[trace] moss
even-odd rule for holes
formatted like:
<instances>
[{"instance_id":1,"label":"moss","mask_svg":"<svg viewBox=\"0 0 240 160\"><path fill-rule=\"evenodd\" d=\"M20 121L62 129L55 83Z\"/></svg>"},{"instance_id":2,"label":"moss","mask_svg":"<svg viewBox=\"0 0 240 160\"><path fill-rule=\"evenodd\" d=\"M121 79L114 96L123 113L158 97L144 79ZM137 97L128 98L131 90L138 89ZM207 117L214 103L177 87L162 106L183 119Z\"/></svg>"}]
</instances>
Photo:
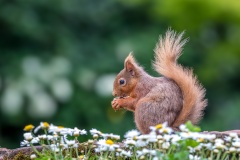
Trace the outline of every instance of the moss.
<instances>
[{"instance_id":1,"label":"moss","mask_svg":"<svg viewBox=\"0 0 240 160\"><path fill-rule=\"evenodd\" d=\"M29 155L24 154L23 152L20 152L13 157L6 157L6 156L2 159L5 160L10 160L8 159L15 160L31 160Z\"/></svg>"},{"instance_id":2,"label":"moss","mask_svg":"<svg viewBox=\"0 0 240 160\"><path fill-rule=\"evenodd\" d=\"M12 158L14 159L12 160L31 160L29 155L25 155L24 153L20 152Z\"/></svg>"}]
</instances>

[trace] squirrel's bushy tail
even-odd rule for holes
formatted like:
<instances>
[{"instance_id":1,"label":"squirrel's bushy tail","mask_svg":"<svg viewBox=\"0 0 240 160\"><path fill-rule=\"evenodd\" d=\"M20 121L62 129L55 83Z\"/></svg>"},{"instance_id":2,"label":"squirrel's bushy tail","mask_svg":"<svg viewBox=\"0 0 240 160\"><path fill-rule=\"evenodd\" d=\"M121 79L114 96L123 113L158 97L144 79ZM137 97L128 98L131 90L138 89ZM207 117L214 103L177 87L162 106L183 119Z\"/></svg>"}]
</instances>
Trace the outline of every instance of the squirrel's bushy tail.
<instances>
[{"instance_id":1,"label":"squirrel's bushy tail","mask_svg":"<svg viewBox=\"0 0 240 160\"><path fill-rule=\"evenodd\" d=\"M155 59L154 66L156 71L166 77L171 79L175 81L180 88L182 92L183 96L183 107L179 115L176 119L172 125L172 127L178 127L189 119L193 124L197 124L203 115L203 111L207 104L207 100L204 98L205 94L205 90L202 86L198 81L196 77L193 73L192 69L184 68L179 64L178 65L177 60L181 54L182 48L187 41L187 39L182 40L183 32L178 35L173 31L169 29L166 33L165 37L160 37L159 42L156 46L155 51Z\"/></svg>"}]
</instances>

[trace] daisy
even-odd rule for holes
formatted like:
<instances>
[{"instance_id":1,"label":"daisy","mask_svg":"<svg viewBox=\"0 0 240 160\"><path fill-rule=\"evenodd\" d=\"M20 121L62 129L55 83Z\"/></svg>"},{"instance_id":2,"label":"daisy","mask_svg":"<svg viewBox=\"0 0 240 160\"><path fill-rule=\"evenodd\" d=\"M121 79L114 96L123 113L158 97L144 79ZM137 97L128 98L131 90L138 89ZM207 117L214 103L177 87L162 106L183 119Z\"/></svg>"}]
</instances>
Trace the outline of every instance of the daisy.
<instances>
[{"instance_id":1,"label":"daisy","mask_svg":"<svg viewBox=\"0 0 240 160\"><path fill-rule=\"evenodd\" d=\"M148 143L144 140L140 139L136 141L136 147L144 147L148 145Z\"/></svg>"},{"instance_id":2,"label":"daisy","mask_svg":"<svg viewBox=\"0 0 240 160\"><path fill-rule=\"evenodd\" d=\"M50 124L48 131L50 133L54 132L59 133L63 130L64 130L64 127L62 126L56 126L52 124Z\"/></svg>"},{"instance_id":3,"label":"daisy","mask_svg":"<svg viewBox=\"0 0 240 160\"><path fill-rule=\"evenodd\" d=\"M120 136L119 135L115 135L111 133L112 134L102 134L102 136L104 139L108 139L119 140L120 138Z\"/></svg>"},{"instance_id":4,"label":"daisy","mask_svg":"<svg viewBox=\"0 0 240 160\"><path fill-rule=\"evenodd\" d=\"M124 142L125 145L126 143L126 146L136 146L136 141L132 139L126 139Z\"/></svg>"},{"instance_id":5,"label":"daisy","mask_svg":"<svg viewBox=\"0 0 240 160\"><path fill-rule=\"evenodd\" d=\"M39 144L40 140L38 137L34 137L31 141L32 144Z\"/></svg>"},{"instance_id":6,"label":"daisy","mask_svg":"<svg viewBox=\"0 0 240 160\"><path fill-rule=\"evenodd\" d=\"M234 147L230 147L229 150L229 152L233 153L237 151L238 150Z\"/></svg>"},{"instance_id":7,"label":"daisy","mask_svg":"<svg viewBox=\"0 0 240 160\"><path fill-rule=\"evenodd\" d=\"M80 135L84 135L85 134L86 135L87 134L86 130L82 129L84 130L80 130L76 127L71 131L73 132L72 135L76 137L78 137Z\"/></svg>"},{"instance_id":8,"label":"daisy","mask_svg":"<svg viewBox=\"0 0 240 160\"><path fill-rule=\"evenodd\" d=\"M201 156L200 158L199 156L190 154L189 157L190 160L201 160Z\"/></svg>"},{"instance_id":9,"label":"daisy","mask_svg":"<svg viewBox=\"0 0 240 160\"><path fill-rule=\"evenodd\" d=\"M140 157L148 154L154 156L156 155L156 151L155 150L151 150L144 148L142 148L144 149L140 151L139 149L137 152L137 157Z\"/></svg>"},{"instance_id":10,"label":"daisy","mask_svg":"<svg viewBox=\"0 0 240 160\"><path fill-rule=\"evenodd\" d=\"M213 144L209 142L210 143L202 143L201 145L209 150L213 150Z\"/></svg>"},{"instance_id":11,"label":"daisy","mask_svg":"<svg viewBox=\"0 0 240 160\"><path fill-rule=\"evenodd\" d=\"M172 144L176 145L178 142L179 141L181 140L181 137L177 135L172 135L171 142ZM165 138L166 138L166 137L165 136Z\"/></svg>"},{"instance_id":12,"label":"daisy","mask_svg":"<svg viewBox=\"0 0 240 160\"><path fill-rule=\"evenodd\" d=\"M163 150L164 149L168 149L170 147L170 143L168 142L164 142L162 145Z\"/></svg>"},{"instance_id":13,"label":"daisy","mask_svg":"<svg viewBox=\"0 0 240 160\"><path fill-rule=\"evenodd\" d=\"M28 132L31 131L33 131L31 130L35 127L31 124L27 125L26 125L23 130Z\"/></svg>"},{"instance_id":14,"label":"daisy","mask_svg":"<svg viewBox=\"0 0 240 160\"><path fill-rule=\"evenodd\" d=\"M163 137L164 140L168 142L172 139L172 136L167 134L166 133Z\"/></svg>"},{"instance_id":15,"label":"daisy","mask_svg":"<svg viewBox=\"0 0 240 160\"><path fill-rule=\"evenodd\" d=\"M25 140L23 140L20 144L21 147L27 146L31 146L30 145L29 141Z\"/></svg>"},{"instance_id":16,"label":"daisy","mask_svg":"<svg viewBox=\"0 0 240 160\"><path fill-rule=\"evenodd\" d=\"M222 144L224 143L215 143L213 148L216 149L225 149L226 151L227 147L224 145Z\"/></svg>"},{"instance_id":17,"label":"daisy","mask_svg":"<svg viewBox=\"0 0 240 160\"><path fill-rule=\"evenodd\" d=\"M34 133L36 133L40 130L38 129L48 129L50 125L48 124L50 123L44 122L40 122L40 125L39 126L35 128Z\"/></svg>"},{"instance_id":18,"label":"daisy","mask_svg":"<svg viewBox=\"0 0 240 160\"><path fill-rule=\"evenodd\" d=\"M232 145L235 147L240 148L240 142L232 142Z\"/></svg>"},{"instance_id":19,"label":"daisy","mask_svg":"<svg viewBox=\"0 0 240 160\"><path fill-rule=\"evenodd\" d=\"M170 134L173 132L173 129L169 127L164 127L166 128L159 129L159 133L163 133Z\"/></svg>"},{"instance_id":20,"label":"daisy","mask_svg":"<svg viewBox=\"0 0 240 160\"><path fill-rule=\"evenodd\" d=\"M57 154L60 150L58 146L54 144L51 144L50 147L53 152L57 152Z\"/></svg>"},{"instance_id":21,"label":"daisy","mask_svg":"<svg viewBox=\"0 0 240 160\"><path fill-rule=\"evenodd\" d=\"M216 134L201 134L201 137L207 140L212 141L216 139Z\"/></svg>"},{"instance_id":22,"label":"daisy","mask_svg":"<svg viewBox=\"0 0 240 160\"><path fill-rule=\"evenodd\" d=\"M107 151L107 150L111 151L115 151L115 149L119 148L119 145L115 144L111 139L105 140L106 139L102 139L97 142L98 148L99 149L103 151Z\"/></svg>"},{"instance_id":23,"label":"daisy","mask_svg":"<svg viewBox=\"0 0 240 160\"><path fill-rule=\"evenodd\" d=\"M120 154L122 156L129 157L130 158L132 154L131 151L128 151L122 150Z\"/></svg>"},{"instance_id":24,"label":"daisy","mask_svg":"<svg viewBox=\"0 0 240 160\"><path fill-rule=\"evenodd\" d=\"M38 138L41 140L46 140L47 138L48 137L44 134L45 135L38 135Z\"/></svg>"},{"instance_id":25,"label":"daisy","mask_svg":"<svg viewBox=\"0 0 240 160\"><path fill-rule=\"evenodd\" d=\"M137 130L131 130L127 132L124 136L126 138L132 138L132 139L140 135L140 132Z\"/></svg>"},{"instance_id":26,"label":"daisy","mask_svg":"<svg viewBox=\"0 0 240 160\"><path fill-rule=\"evenodd\" d=\"M189 132L189 130L186 126L185 124L181 124L179 127L179 129L183 132Z\"/></svg>"},{"instance_id":27,"label":"daisy","mask_svg":"<svg viewBox=\"0 0 240 160\"><path fill-rule=\"evenodd\" d=\"M102 132L101 132L96 129L91 129L90 131L91 135L97 134L98 135L102 135Z\"/></svg>"},{"instance_id":28,"label":"daisy","mask_svg":"<svg viewBox=\"0 0 240 160\"><path fill-rule=\"evenodd\" d=\"M230 142L232 141L232 137L230 136L225 136L224 139L225 141Z\"/></svg>"},{"instance_id":29,"label":"daisy","mask_svg":"<svg viewBox=\"0 0 240 160\"><path fill-rule=\"evenodd\" d=\"M230 132L232 133L229 133L229 136L233 138L238 138L238 134L234 132Z\"/></svg>"},{"instance_id":30,"label":"daisy","mask_svg":"<svg viewBox=\"0 0 240 160\"><path fill-rule=\"evenodd\" d=\"M218 138L216 140L215 138L215 143L224 144L224 141L222 139Z\"/></svg>"},{"instance_id":31,"label":"daisy","mask_svg":"<svg viewBox=\"0 0 240 160\"><path fill-rule=\"evenodd\" d=\"M37 158L36 154L31 154L30 159L36 159Z\"/></svg>"},{"instance_id":32,"label":"daisy","mask_svg":"<svg viewBox=\"0 0 240 160\"><path fill-rule=\"evenodd\" d=\"M23 135L25 140L30 141L33 139L32 133L30 132L26 132L28 133L24 133L24 135Z\"/></svg>"},{"instance_id":33,"label":"daisy","mask_svg":"<svg viewBox=\"0 0 240 160\"><path fill-rule=\"evenodd\" d=\"M75 140L67 140L66 143L70 148L73 147L76 142Z\"/></svg>"}]
</instances>

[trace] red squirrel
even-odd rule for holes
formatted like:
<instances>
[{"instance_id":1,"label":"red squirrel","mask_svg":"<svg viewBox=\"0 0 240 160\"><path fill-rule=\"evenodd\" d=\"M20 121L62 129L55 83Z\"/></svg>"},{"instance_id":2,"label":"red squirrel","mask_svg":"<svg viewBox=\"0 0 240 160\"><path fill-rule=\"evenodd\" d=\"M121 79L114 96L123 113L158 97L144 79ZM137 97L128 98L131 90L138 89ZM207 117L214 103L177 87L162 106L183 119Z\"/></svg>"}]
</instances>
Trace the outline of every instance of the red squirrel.
<instances>
[{"instance_id":1,"label":"red squirrel","mask_svg":"<svg viewBox=\"0 0 240 160\"><path fill-rule=\"evenodd\" d=\"M205 90L199 82L191 69L185 68L176 62L181 54L182 48L187 41L187 39L182 39L183 33L177 34L175 31L169 30L166 33L165 37L160 37L155 49L155 60L153 63L154 69L163 77L153 77L148 74L144 70L136 61L131 53L128 56L125 60L124 69L117 75L113 85L113 93L114 98L111 104L113 109L117 110L121 108L134 112L134 117L136 126L140 131L141 133L146 134L150 132L149 126L155 126L162 123L167 122L169 126L178 131L180 125L189 120L194 124L197 124L203 116L203 111L207 104L207 100L204 98L205 94Z\"/></svg>"}]
</instances>

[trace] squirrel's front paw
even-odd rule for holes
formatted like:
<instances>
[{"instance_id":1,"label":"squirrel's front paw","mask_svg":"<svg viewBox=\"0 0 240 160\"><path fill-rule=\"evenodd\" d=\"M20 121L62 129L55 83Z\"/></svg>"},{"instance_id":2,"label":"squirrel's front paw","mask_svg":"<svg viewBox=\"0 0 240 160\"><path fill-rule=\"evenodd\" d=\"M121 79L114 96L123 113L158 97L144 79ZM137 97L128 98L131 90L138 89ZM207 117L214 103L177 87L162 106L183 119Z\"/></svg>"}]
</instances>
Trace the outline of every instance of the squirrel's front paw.
<instances>
[{"instance_id":1,"label":"squirrel's front paw","mask_svg":"<svg viewBox=\"0 0 240 160\"><path fill-rule=\"evenodd\" d=\"M112 107L114 110L117 110L121 108L121 99L119 98L114 98L112 102L111 101Z\"/></svg>"}]
</instances>

